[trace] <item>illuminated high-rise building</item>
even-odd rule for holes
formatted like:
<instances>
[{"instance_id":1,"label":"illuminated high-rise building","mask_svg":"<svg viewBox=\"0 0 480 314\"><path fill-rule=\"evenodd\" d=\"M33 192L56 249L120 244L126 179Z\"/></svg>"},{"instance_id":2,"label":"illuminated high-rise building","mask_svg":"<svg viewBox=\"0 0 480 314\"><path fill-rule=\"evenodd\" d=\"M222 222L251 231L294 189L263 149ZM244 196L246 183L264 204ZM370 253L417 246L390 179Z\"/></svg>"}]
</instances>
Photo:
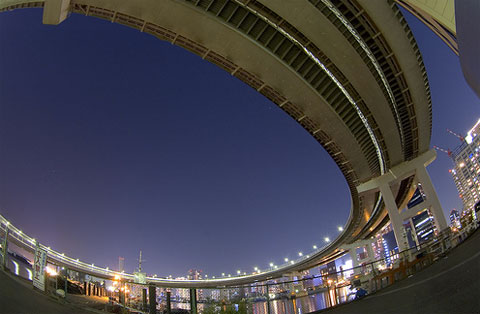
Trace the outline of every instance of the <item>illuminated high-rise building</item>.
<instances>
[{"instance_id":1,"label":"illuminated high-rise building","mask_svg":"<svg viewBox=\"0 0 480 314\"><path fill-rule=\"evenodd\" d=\"M454 169L450 170L463 203L464 210L471 211L480 199L480 164L479 160L480 156L480 120L478 120L471 130L467 133L461 145L454 149L451 155L455 165Z\"/></svg>"},{"instance_id":2,"label":"illuminated high-rise building","mask_svg":"<svg viewBox=\"0 0 480 314\"><path fill-rule=\"evenodd\" d=\"M460 220L460 216L457 210L453 209L450 213L450 218L451 226L454 227L459 228L461 227Z\"/></svg>"}]
</instances>

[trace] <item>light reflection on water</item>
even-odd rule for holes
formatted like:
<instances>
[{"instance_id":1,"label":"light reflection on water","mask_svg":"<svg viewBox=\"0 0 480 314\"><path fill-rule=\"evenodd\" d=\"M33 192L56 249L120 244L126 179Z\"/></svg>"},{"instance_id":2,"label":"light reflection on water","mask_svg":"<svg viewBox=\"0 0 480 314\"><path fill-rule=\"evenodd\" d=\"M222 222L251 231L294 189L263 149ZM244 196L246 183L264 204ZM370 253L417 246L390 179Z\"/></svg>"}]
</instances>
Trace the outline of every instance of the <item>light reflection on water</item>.
<instances>
[{"instance_id":1,"label":"light reflection on water","mask_svg":"<svg viewBox=\"0 0 480 314\"><path fill-rule=\"evenodd\" d=\"M287 299L287 298L270 301L270 306L271 314L304 314L324 309L337 304L345 302L354 296L348 297L352 292L347 286L342 288L337 288L335 292L332 288L329 293L325 292L321 292L311 295L307 295L302 297L298 297L294 299ZM257 302L248 303L247 308L248 314L268 314L268 308L266 300ZM190 310L190 303L172 302L172 309L181 309ZM203 303L198 303L197 305L199 313L202 313L206 305Z\"/></svg>"},{"instance_id":2,"label":"light reflection on water","mask_svg":"<svg viewBox=\"0 0 480 314\"><path fill-rule=\"evenodd\" d=\"M294 299L286 299L274 300L270 302L271 312L275 314L303 314L312 312L323 309L336 304L345 302L349 293L351 293L347 286L343 288L338 288L336 291L330 290L330 296L325 292L305 296ZM253 314L264 314L268 313L266 302L257 302L252 304Z\"/></svg>"},{"instance_id":3,"label":"light reflection on water","mask_svg":"<svg viewBox=\"0 0 480 314\"><path fill-rule=\"evenodd\" d=\"M351 300L353 296L348 297L352 292L347 286L342 288L338 288L335 292L332 288L329 293L325 292L320 292L316 294L290 299L285 298L270 301L270 306L271 314L304 314L327 308L336 304L346 302L347 298ZM247 314L268 314L268 308L266 300L257 302L248 303L247 308ZM172 302L172 309L182 309L189 310L190 306L189 303ZM198 310L201 314L206 305L203 303L197 303Z\"/></svg>"}]
</instances>

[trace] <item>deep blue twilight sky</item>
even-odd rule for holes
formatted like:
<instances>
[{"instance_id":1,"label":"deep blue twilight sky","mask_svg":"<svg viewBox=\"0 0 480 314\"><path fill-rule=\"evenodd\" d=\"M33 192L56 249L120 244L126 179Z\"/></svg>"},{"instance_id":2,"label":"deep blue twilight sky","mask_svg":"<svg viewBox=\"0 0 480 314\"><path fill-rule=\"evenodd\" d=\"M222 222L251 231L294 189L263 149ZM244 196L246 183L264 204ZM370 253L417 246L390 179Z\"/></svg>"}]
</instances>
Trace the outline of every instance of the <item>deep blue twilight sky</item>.
<instances>
[{"instance_id":1,"label":"deep blue twilight sky","mask_svg":"<svg viewBox=\"0 0 480 314\"><path fill-rule=\"evenodd\" d=\"M69 255L97 265L116 268L119 256L125 256L126 271L133 271L140 249L146 261L143 268L150 274L181 276L191 268L201 269L207 274L233 273L238 269L252 272L254 266L266 267L269 262L281 263L284 257L295 257L298 251L308 252L314 244L320 244L324 236L336 237L336 227L344 224L348 218L350 201L346 183L329 156L301 127L269 101L221 69L182 49L129 28L97 19L73 15L57 27L41 25L41 9L0 13L0 213L41 242ZM480 102L466 84L461 73L458 58L438 39L420 23L409 18L425 60L432 90L434 122L432 145L454 148L460 141L446 132L446 127L464 134L480 117ZM429 170L446 212L462 206L448 171L452 162L441 152Z\"/></svg>"}]
</instances>

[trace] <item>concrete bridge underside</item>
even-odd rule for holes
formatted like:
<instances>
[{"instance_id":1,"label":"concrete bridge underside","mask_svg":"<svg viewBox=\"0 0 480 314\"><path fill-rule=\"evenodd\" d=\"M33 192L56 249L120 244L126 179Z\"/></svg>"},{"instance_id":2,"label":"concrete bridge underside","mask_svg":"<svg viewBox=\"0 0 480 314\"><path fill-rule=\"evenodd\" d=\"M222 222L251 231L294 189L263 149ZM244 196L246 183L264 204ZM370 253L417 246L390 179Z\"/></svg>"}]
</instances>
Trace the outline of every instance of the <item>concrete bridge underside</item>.
<instances>
[{"instance_id":1,"label":"concrete bridge underside","mask_svg":"<svg viewBox=\"0 0 480 314\"><path fill-rule=\"evenodd\" d=\"M184 48L217 65L253 88L276 104L295 120L325 148L341 170L350 188L352 204L350 216L344 232L326 248L294 265L258 275L198 283L191 282L192 286L213 286L245 283L280 276L285 273L307 269L343 254L339 247L343 244L370 237L389 221L380 193L376 191L357 192L359 185L386 173L394 166L415 158L429 149L432 119L429 87L421 55L407 23L393 1L347 0L297 0L293 1L271 0L64 0L31 1L0 0L0 12L23 8L44 8L44 22L56 24L71 13L100 18L131 27ZM415 180L411 176L391 187L400 208L413 192Z\"/></svg>"}]
</instances>

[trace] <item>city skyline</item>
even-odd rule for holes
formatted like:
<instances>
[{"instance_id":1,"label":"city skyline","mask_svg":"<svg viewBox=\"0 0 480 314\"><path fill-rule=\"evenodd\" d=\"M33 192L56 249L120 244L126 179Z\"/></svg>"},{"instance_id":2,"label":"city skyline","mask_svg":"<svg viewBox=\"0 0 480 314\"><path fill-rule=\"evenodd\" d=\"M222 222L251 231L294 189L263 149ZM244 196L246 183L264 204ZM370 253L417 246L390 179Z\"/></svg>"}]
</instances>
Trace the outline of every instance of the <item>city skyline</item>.
<instances>
[{"instance_id":1,"label":"city skyline","mask_svg":"<svg viewBox=\"0 0 480 314\"><path fill-rule=\"evenodd\" d=\"M10 74L0 77L7 85L6 77L13 78L13 82L21 82L26 79L25 75L33 75L35 79L40 80L51 70L58 76L71 79L69 71L61 66L76 61L74 53L78 54L78 62L83 57L87 60L100 60L95 66L104 66L100 72L114 71L118 78L115 85L106 88L86 80L92 76L96 79L106 79L106 77L96 77L93 71L96 67L84 62L85 72L81 77L87 88L91 88L98 99L95 105L103 104L107 108L97 109L93 106L84 108L81 103L76 103L71 96L81 91L83 87L72 88L64 93L47 83L43 87L50 87L54 96L59 91L62 98L74 103L68 110L64 109L62 102L55 103L55 97L44 98L42 102L54 102L49 116L42 116L43 110L31 110L31 116L26 122L46 128L49 132L43 133L39 129L39 135L49 137L48 141L58 137L56 142L50 143L54 146L63 142L64 138L77 138L81 143L85 134L74 134L82 130L86 133L88 140L94 140L97 135L102 136L101 140L95 141L92 148L103 152L100 156L110 163L108 150L102 151L107 142L121 146L127 144L145 154L151 154L155 151L149 146L156 137L144 138L140 137L133 132L134 127L146 129L141 135L157 132L156 124L159 120L169 125L170 139L173 133L174 141L185 141L189 135L202 136L198 139L200 143L190 143L190 148L166 145L167 136L162 137L162 141L157 143L174 150L180 150L178 154L168 156L162 169L156 172L158 178L162 178L159 186L166 189L174 180L174 184L190 186L193 190L177 191L177 198L184 196L180 192L186 193L196 201L179 204L170 203L171 207L185 208L200 203L204 206L197 206L195 211L184 213L175 218L182 223L177 226L177 221L173 221L174 228L170 229L163 223L155 224L146 217L130 217L125 220L118 220L117 214L133 215L122 211L112 212L97 212L98 208L86 213L90 215L98 214L97 219L114 224L121 223L117 231L107 232L93 219L82 220L82 218L68 217L62 207L70 201L69 196L80 202L82 192L95 193L87 188L89 184L95 185L93 176L89 182L84 182L83 191L74 191L74 186L69 183L72 179L59 173L59 168L68 158L57 158L53 160L44 160L44 164L50 167L47 173L43 172L35 186L38 194L28 202L20 192L11 190L23 185L25 181L14 182L14 187L10 187L11 180L2 179L1 205L1 213L23 228L27 233L37 235L42 242L49 242L58 249L70 250L71 255L97 263L103 263L107 266L113 267L116 263L118 255L126 256L126 270L132 270L136 266L134 261L139 249L143 251L147 260L145 267L149 273L157 273L161 271L153 263L159 263L160 267L173 270L158 275L183 275L191 268L209 269L203 273L233 273L238 269L252 271L255 266L265 268L270 262L281 263L284 257L294 258L299 250L305 252L315 244L320 246L323 237L328 236L333 239L338 233L337 228L346 222L350 205L348 193L345 182L338 169L319 145L274 105L243 84L214 66L183 50L121 26L102 21L80 17L74 15L58 28L39 25L40 12L11 12L2 14L0 21L3 25L0 39L8 44L2 46L2 72ZM465 132L480 116L478 112L478 100L464 83L457 86L448 80L463 80L457 58L432 34L416 21L413 21L413 30L420 48L424 53L424 58L429 76L433 101L433 134L431 144L440 146L453 147L456 140L441 129L448 127L460 133ZM122 97L114 93L126 93L123 97L131 100L146 101L133 94L138 93L152 103L160 99L171 103L170 99L162 98L163 94L143 94L142 85L134 85L130 73L141 74L137 67L141 67L147 77L151 75L167 86L162 92L167 93L169 88L177 89L175 94L170 95L177 102L189 109L182 111L175 111L174 104L167 108L166 112L143 107L144 114L133 113L129 104L122 104ZM449 159L439 153L436 161L428 168L442 203L446 218L450 210L462 202L451 197L457 193L454 184L448 172L452 165L445 167ZM108 172L113 178L102 183L107 186L123 181L132 181L140 179L131 173L119 177L116 171L130 165L131 161L142 162L132 151L122 151L125 155L114 157L122 159ZM10 117L23 117L27 113L26 109L36 109L25 105L16 112L6 106L1 111L8 113L8 121L2 121L2 146L13 147L8 145L15 142L9 135L19 121ZM142 195L146 198L156 191L148 190L149 184L139 185L132 184L118 187L111 187L110 195L120 195L123 202L128 202L127 193L137 194L137 204ZM17 72L20 63L11 56L24 60L19 52L23 49L26 56L40 58L33 53L35 45L39 45L39 54L44 58L50 53L57 53L50 61L55 61L44 67L35 67L31 64ZM202 247L218 245L217 249L206 253L199 249L191 248L194 252L191 256L179 254L170 250L174 249L180 251L192 240L199 240ZM223 260L221 265L206 265L216 252L224 252L226 245L239 247L240 253L229 250L229 259ZM168 73L168 80L177 83L170 83L155 70L150 67L154 57L153 52L162 53L161 57L174 62L160 64L158 68ZM193 123L198 115L207 123L196 123L193 132L177 133L179 127L184 127L182 118L178 118L178 112L188 116L186 121ZM72 227L76 228L80 238L85 237L86 243L81 240L73 241L78 244L74 249L68 246L72 239L57 242L58 235L71 233ZM67 147L72 153L61 156L72 158L78 154L90 161L101 171L101 163L91 158L82 150L74 151L78 144L72 142ZM189 82L202 86L194 92L196 98L182 98L183 94L188 94L191 90L182 85L185 75L197 78ZM140 210L135 208L135 214L148 213L160 222L172 212L155 215L151 212L152 204L140 203ZM460 99L467 103L464 108L458 107L458 117L452 114L452 110L446 106L453 96L463 95ZM34 205L39 203L38 197L43 193L51 194L51 199L39 199L44 211L49 211L48 205L56 208L46 217L34 212ZM163 244L170 249L164 250L173 256L168 258L170 265L166 266L158 262L163 256L151 253ZM215 178L206 183L214 185L209 188L211 194L207 195L194 191L212 176L212 168L219 170ZM73 44L74 40L86 40L82 27L90 31L91 38L85 42L99 50L93 51ZM40 230L36 228L32 218L55 229L59 229L56 234L49 233L40 234ZM206 107L201 110L191 105L199 94L206 101L213 102L216 106ZM127 123L131 118L139 120L129 125L130 129L115 128L115 125L104 126L105 121L113 118L114 124ZM84 124L82 129L70 129L68 123L63 124L59 117L73 115L78 119L69 119L70 123ZM134 240L128 246L129 254L117 254L123 248L118 242L123 242L125 233ZM220 85L227 90L221 95L212 95L207 92L209 84ZM98 238L109 237L110 241L99 241L100 249L87 244L94 242L96 236L84 235L87 229L96 234ZM46 46L62 39L67 41L66 47L61 51ZM222 208L228 208L231 202L242 204L235 214L225 213ZM149 233L144 231L142 235L131 234L133 229L148 228L158 228L159 232ZM2 90L2 95L6 95L7 102L12 102L7 95L17 95L12 92L16 85L8 85ZM231 134L227 137L217 135L215 127L223 127L222 132L233 130L243 134ZM3 178L16 179L15 173L4 166L1 172ZM54 130L66 130L73 133L50 134L49 123L62 127ZM57 226L52 222L43 221L52 218L70 222L71 226ZM206 254L205 258L191 264L182 262L189 257ZM156 236L156 241L150 242L150 247L143 247L139 242L144 241L145 233L149 237ZM239 223L247 225L251 231L242 233L239 229L232 232L234 225ZM304 224L315 220L314 227L320 229L320 233L305 230ZM223 106L232 99L232 95L240 100L236 107L232 104L219 113ZM7 157L3 156L2 165L11 164L16 155L9 153ZM126 37L137 44L125 46L125 53L120 54L115 49L119 49L126 44ZM292 193L292 184L287 183L288 178L295 182L305 182ZM188 181L192 172L200 172L198 179L190 185ZM178 173L179 167L174 164L180 161L190 172ZM233 109L237 119L221 122L222 118L230 115ZM146 60L138 63L125 61L129 57L135 60L145 55ZM271 190L267 188L283 178L284 184ZM104 203L105 208L120 208L123 204ZM31 130L20 135L22 140L27 141L32 134ZM237 159L228 159L234 155L240 155L249 162L243 163ZM152 171L150 167L146 168L133 165L137 171L144 172ZM324 209L340 208L341 212L334 215ZM296 211L303 209L299 217L291 217L292 208ZM82 169L73 169L71 176L81 176ZM244 261L235 264L236 260L241 258L242 253L250 256ZM38 34L24 26L24 22L34 26ZM45 36L47 45L42 43L43 39L34 40L37 35ZM17 31L14 36L7 31L9 25ZM252 169L267 172L256 175L248 171ZM264 153L252 159L253 151L260 151ZM128 143L117 143L119 134ZM109 35L114 38L105 45L101 40L106 40ZM267 208L266 213L258 213L263 204ZM165 243L178 241L177 246L166 246ZM247 184L254 184L258 189L246 189ZM110 127L118 133L101 132ZM35 42L31 46L24 43L27 38ZM35 102L34 94L24 102ZM157 184L160 183L150 178L146 183ZM97 200L107 201L100 195L96 195ZM224 149L219 151L212 150L219 145ZM244 193L233 194L232 190L240 190ZM269 202L282 196L284 198L273 203ZM202 126L206 124L212 125L213 130ZM272 159L283 154L287 155L277 160ZM193 166L195 159L200 159L200 163ZM264 224L273 220L273 227ZM188 234L185 238L178 240L183 233ZM23 213L19 213L19 208L28 209ZM217 154L221 157L209 163ZM231 168L241 168L231 174ZM276 176L280 168L283 172L281 176ZM438 69L438 64L445 65L445 68ZM70 37L72 41L69 45L66 36ZM276 212L274 205L283 210ZM441 53L435 53L434 49L441 49ZM176 122L169 124L169 120L174 118ZM189 235L188 231L194 229L195 233ZM293 220L292 226L284 223ZM155 88L156 84L149 84L148 87ZM25 172L28 168L17 166ZM70 189L64 190L65 185L70 185ZM224 176L224 172L230 172L230 176ZM264 197L258 195L258 191L262 191ZM76 67L75 70L81 72L81 67ZM23 37L24 41L12 37ZM6 60L12 60L12 64L7 64ZM231 142L232 138L236 140L234 146ZM206 164L211 168L200 168ZM251 217L242 217L238 211L245 215ZM179 65L186 66L178 71ZM23 154L27 153L26 147L24 151L19 150ZM217 237L225 238L222 243ZM248 127L245 127L245 121L249 121ZM209 206L216 207L211 212ZM141 223L140 218L148 221ZM15 48L3 48L8 45ZM98 29L98 34L91 34ZM260 180L263 185L256 185ZM218 191L225 194L218 196ZM118 70L124 65L126 69ZM194 152L198 155L188 156ZM248 245L257 247L249 249ZM291 230L278 231L285 228ZM198 81L205 77L204 82ZM154 159L146 160L153 163ZM202 149L208 151L199 153ZM46 153L43 158L49 158ZM38 125L37 120L43 122ZM298 239L292 241L293 236ZM277 214L281 217L272 217ZM225 235L231 236L229 240ZM162 234L162 229L167 231ZM201 71L207 71L206 75ZM265 119L269 119L265 125ZM173 223L167 219L167 223ZM58 195L62 196L59 201ZM99 208L103 205L98 203ZM203 263L207 266L198 265ZM71 159L78 161L82 159ZM147 80L143 84L148 84ZM15 194L18 198L14 199Z\"/></svg>"}]
</instances>

